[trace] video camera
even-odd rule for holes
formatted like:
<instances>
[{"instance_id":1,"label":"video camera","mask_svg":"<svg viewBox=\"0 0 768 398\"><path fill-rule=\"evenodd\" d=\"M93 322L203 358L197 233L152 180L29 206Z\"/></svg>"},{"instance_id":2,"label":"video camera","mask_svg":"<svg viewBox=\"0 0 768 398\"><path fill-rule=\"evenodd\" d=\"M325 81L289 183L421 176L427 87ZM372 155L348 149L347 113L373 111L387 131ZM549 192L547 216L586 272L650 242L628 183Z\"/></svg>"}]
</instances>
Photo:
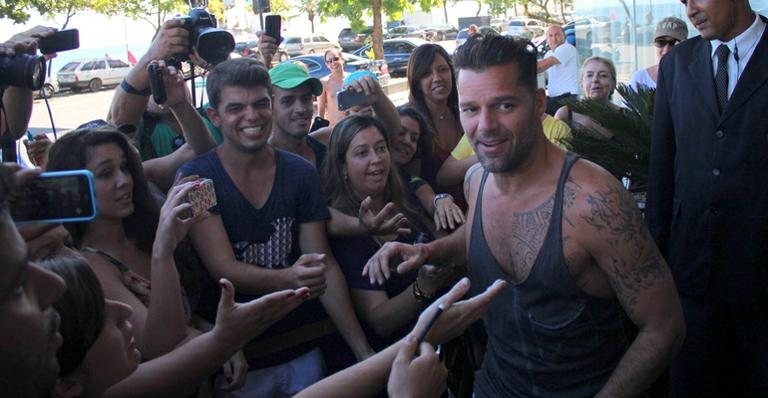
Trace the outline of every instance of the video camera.
<instances>
[{"instance_id":1,"label":"video camera","mask_svg":"<svg viewBox=\"0 0 768 398\"><path fill-rule=\"evenodd\" d=\"M32 90L39 90L43 85L45 81L46 69L46 61L45 57L35 54L31 54L19 53L14 56L0 55L0 86L8 85L25 88ZM38 39L38 46L43 54L47 54L79 48L79 32L76 28L57 32L47 37Z\"/></svg>"},{"instance_id":2,"label":"video camera","mask_svg":"<svg viewBox=\"0 0 768 398\"><path fill-rule=\"evenodd\" d=\"M233 36L228 32L222 29L217 28L217 22L215 17L209 13L203 8L193 8L190 12L188 16L179 17L183 22L183 27L190 32L190 40L192 48L196 49L200 57L207 62L212 64L216 64L228 59L230 54L234 49L235 44ZM177 61L183 61L187 60L186 54L180 54L175 57Z\"/></svg>"}]
</instances>

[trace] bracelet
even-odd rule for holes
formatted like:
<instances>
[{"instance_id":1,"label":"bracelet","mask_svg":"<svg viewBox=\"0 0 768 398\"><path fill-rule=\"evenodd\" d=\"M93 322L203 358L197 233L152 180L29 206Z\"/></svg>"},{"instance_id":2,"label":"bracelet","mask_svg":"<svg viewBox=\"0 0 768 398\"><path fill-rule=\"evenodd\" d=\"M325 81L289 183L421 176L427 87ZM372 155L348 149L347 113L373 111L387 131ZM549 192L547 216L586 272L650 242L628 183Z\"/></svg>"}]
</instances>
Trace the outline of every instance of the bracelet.
<instances>
[{"instance_id":1,"label":"bracelet","mask_svg":"<svg viewBox=\"0 0 768 398\"><path fill-rule=\"evenodd\" d=\"M430 295L425 294L423 290L420 287L418 281L418 277L417 277L412 285L412 292L415 299L419 302L426 302L433 299L434 298L434 294L430 296Z\"/></svg>"},{"instance_id":2,"label":"bracelet","mask_svg":"<svg viewBox=\"0 0 768 398\"><path fill-rule=\"evenodd\" d=\"M152 92L150 88L148 87L143 90L139 90L130 84L124 79L120 82L120 87L127 93L146 97L150 96Z\"/></svg>"},{"instance_id":3,"label":"bracelet","mask_svg":"<svg viewBox=\"0 0 768 398\"><path fill-rule=\"evenodd\" d=\"M442 199L449 198L452 200L454 200L453 196L451 194L447 193L440 193L436 195L433 200L433 206L436 210L437 205L437 201Z\"/></svg>"}]
</instances>

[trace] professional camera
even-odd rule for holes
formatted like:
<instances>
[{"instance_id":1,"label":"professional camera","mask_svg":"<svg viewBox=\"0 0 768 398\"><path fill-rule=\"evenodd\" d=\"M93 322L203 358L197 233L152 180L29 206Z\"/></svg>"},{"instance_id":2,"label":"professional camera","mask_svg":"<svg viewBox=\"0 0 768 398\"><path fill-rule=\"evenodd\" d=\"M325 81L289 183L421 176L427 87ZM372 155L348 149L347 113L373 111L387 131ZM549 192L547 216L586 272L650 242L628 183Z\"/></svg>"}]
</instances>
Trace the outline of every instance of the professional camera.
<instances>
[{"instance_id":1,"label":"professional camera","mask_svg":"<svg viewBox=\"0 0 768 398\"><path fill-rule=\"evenodd\" d=\"M233 36L228 32L222 29L218 29L215 17L209 13L203 8L194 8L190 11L189 16L179 17L183 22L184 28L188 30L190 34L190 41L202 59L211 64L216 64L226 60L234 49L235 44Z\"/></svg>"},{"instance_id":2,"label":"professional camera","mask_svg":"<svg viewBox=\"0 0 768 398\"><path fill-rule=\"evenodd\" d=\"M6 55L0 55L0 86L10 85L25 88L32 90L38 90L44 85L46 68L44 56L25 54L17 54L13 57Z\"/></svg>"}]
</instances>

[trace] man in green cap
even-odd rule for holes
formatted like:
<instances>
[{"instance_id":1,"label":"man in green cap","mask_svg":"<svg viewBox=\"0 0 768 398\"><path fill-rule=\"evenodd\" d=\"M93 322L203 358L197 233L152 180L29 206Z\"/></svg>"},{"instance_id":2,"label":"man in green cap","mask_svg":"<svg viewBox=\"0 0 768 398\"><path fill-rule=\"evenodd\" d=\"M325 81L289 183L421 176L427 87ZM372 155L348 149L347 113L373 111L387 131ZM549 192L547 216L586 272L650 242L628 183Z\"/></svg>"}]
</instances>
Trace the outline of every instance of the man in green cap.
<instances>
[{"instance_id":1,"label":"man in green cap","mask_svg":"<svg viewBox=\"0 0 768 398\"><path fill-rule=\"evenodd\" d=\"M311 125L314 111L313 104L315 97L323 93L323 85L319 80L310 76L305 65L291 62L277 65L268 72L272 83L272 110L273 116L272 133L268 143L273 146L299 155L315 165L319 171L322 167L322 163L327 150L325 145L308 135Z\"/></svg>"}]
</instances>

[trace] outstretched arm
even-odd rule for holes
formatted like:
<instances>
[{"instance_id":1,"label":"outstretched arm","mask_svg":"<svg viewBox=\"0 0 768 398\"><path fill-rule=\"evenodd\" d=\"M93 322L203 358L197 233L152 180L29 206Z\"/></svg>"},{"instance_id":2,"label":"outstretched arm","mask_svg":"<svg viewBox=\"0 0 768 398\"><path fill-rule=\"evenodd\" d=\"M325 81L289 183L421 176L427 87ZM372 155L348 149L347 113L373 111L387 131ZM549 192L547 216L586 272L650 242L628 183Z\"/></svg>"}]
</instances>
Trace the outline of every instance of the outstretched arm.
<instances>
[{"instance_id":1,"label":"outstretched arm","mask_svg":"<svg viewBox=\"0 0 768 398\"><path fill-rule=\"evenodd\" d=\"M460 281L447 293L422 312L416 325L409 336L421 336L441 303L445 309L427 335L425 340L433 344L440 344L460 334L481 316L491 301L507 284L502 281L497 281L486 289L486 291L472 298L460 302L456 302L469 291L469 280L465 278ZM355 397L370 396L384 387L398 351L406 344L407 337L366 360L317 382L295 396L299 398L328 397ZM413 397L419 386L412 384L426 379L404 380L404 376L413 376L411 371L392 373L390 384L402 384Z\"/></svg>"},{"instance_id":2,"label":"outstretched arm","mask_svg":"<svg viewBox=\"0 0 768 398\"><path fill-rule=\"evenodd\" d=\"M575 222L579 235L578 239L592 256L608 279L612 289L627 314L639 329L639 333L620 361L607 383L597 396L601 397L624 396L638 396L648 388L677 352L685 336L685 327L679 298L670 272L646 228L633 197L613 178L606 176L607 183L583 195L586 202L582 210L580 219Z\"/></svg>"},{"instance_id":3,"label":"outstretched arm","mask_svg":"<svg viewBox=\"0 0 768 398\"><path fill-rule=\"evenodd\" d=\"M368 343L352 306L348 286L341 270L331 252L327 239L324 222L318 221L300 224L300 246L303 253L314 253L325 254L325 282L327 287L324 294L319 297L324 308L354 353L358 360L363 360L369 357L373 352Z\"/></svg>"}]
</instances>

